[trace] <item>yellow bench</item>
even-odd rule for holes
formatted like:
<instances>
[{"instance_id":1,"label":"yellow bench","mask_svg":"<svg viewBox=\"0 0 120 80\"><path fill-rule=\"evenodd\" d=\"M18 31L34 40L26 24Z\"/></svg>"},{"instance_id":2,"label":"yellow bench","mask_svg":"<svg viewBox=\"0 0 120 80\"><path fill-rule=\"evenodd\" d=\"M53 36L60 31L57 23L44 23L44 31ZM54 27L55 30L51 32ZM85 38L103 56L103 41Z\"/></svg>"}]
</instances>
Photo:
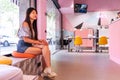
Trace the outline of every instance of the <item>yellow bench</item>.
<instances>
[{"instance_id":1,"label":"yellow bench","mask_svg":"<svg viewBox=\"0 0 120 80\"><path fill-rule=\"evenodd\" d=\"M12 63L12 59L8 57L4 56L0 56L0 64L4 64L11 65Z\"/></svg>"}]
</instances>

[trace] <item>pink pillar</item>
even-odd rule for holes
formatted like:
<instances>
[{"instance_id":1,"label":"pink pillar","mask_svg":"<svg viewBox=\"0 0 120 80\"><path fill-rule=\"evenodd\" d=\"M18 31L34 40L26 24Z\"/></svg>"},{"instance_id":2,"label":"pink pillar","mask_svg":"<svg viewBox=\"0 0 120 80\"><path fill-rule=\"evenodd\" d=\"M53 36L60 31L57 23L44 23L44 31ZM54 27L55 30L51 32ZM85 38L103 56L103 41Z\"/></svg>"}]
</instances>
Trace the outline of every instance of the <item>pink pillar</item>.
<instances>
[{"instance_id":1,"label":"pink pillar","mask_svg":"<svg viewBox=\"0 0 120 80\"><path fill-rule=\"evenodd\" d=\"M38 33L38 39L46 39L46 32L45 34L46 28L46 23L47 25L46 20L46 15L45 17L46 9L46 0L37 0L37 5L38 17L37 21Z\"/></svg>"},{"instance_id":2,"label":"pink pillar","mask_svg":"<svg viewBox=\"0 0 120 80\"><path fill-rule=\"evenodd\" d=\"M116 21L115 21L109 25L109 51L110 59L119 64L120 64L120 20Z\"/></svg>"}]
</instances>

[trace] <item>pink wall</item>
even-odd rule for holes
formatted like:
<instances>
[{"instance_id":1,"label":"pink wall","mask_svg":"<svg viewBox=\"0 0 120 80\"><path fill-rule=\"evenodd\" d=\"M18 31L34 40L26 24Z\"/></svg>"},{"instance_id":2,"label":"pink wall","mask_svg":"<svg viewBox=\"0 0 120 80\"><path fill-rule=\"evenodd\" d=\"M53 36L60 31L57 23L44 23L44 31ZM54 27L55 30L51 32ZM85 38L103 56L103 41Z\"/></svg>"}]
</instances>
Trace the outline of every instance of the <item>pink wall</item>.
<instances>
[{"instance_id":1,"label":"pink wall","mask_svg":"<svg viewBox=\"0 0 120 80\"><path fill-rule=\"evenodd\" d=\"M84 22L82 28L91 28L96 29L98 27L97 23L98 25L98 21L100 12L89 12L86 14L81 14L77 13L71 14L63 14L63 20L64 18L63 22L64 20L63 24L63 28L68 29L68 31L72 29L76 26L83 22ZM105 25L105 28L107 24L108 26L111 22L111 19L115 19L117 15L117 12L119 11L105 11L100 13L102 13L102 15L101 20L102 18L101 23L103 26L104 24L103 28ZM73 25L71 26L67 26L68 24ZM66 28L67 27L69 28Z\"/></svg>"},{"instance_id":2,"label":"pink wall","mask_svg":"<svg viewBox=\"0 0 120 80\"><path fill-rule=\"evenodd\" d=\"M116 21L109 25L109 46L110 44L109 49L110 59L119 64L120 64L120 20Z\"/></svg>"},{"instance_id":3,"label":"pink wall","mask_svg":"<svg viewBox=\"0 0 120 80\"><path fill-rule=\"evenodd\" d=\"M46 0L37 0L37 4L38 16L38 20L37 24L38 28L38 38L41 39L46 39L46 32L45 34L46 26L46 18L45 14L46 10Z\"/></svg>"},{"instance_id":4,"label":"pink wall","mask_svg":"<svg viewBox=\"0 0 120 80\"><path fill-rule=\"evenodd\" d=\"M77 25L82 21L86 22L86 25L87 23L89 27L91 27L96 25L98 20L97 17L98 19L98 15L96 15L100 12L98 11L106 11L115 10L113 11L118 10L120 10L120 4L119 6L120 0L103 0L105 1L97 0L58 0L59 3L61 7L60 9L65 18L62 18L66 20L63 20L67 22L65 23L64 21L63 25L70 24L74 27L76 25ZM86 13L88 14L75 14L74 11L74 7L72 7L70 6L75 4L73 3L83 3L88 4L88 13L90 10L90 13L91 14ZM110 22L111 18L115 18L114 17L116 13L115 13L113 17L112 17L112 13L107 13L106 15L106 12L102 12L102 14L106 16L106 18L102 18L102 24L104 25L108 25ZM62 26L66 28L64 29L69 29L65 27L67 26ZM93 11L94 11L92 14L91 12ZM95 12L99 12L97 13L93 13ZM66 16L71 15L68 17ZM92 26L91 25L92 23Z\"/></svg>"},{"instance_id":5,"label":"pink wall","mask_svg":"<svg viewBox=\"0 0 120 80\"><path fill-rule=\"evenodd\" d=\"M72 25L67 18L63 15L63 29L73 32L74 30L73 26Z\"/></svg>"}]
</instances>

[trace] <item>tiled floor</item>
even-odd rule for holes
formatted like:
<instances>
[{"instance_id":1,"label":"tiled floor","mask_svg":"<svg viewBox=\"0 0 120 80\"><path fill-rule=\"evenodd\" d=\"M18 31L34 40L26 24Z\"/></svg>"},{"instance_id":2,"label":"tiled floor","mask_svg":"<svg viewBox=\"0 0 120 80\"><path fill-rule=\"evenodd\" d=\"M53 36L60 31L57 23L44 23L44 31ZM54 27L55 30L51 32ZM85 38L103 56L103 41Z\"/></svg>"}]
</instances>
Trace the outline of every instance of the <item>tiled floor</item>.
<instances>
[{"instance_id":1,"label":"tiled floor","mask_svg":"<svg viewBox=\"0 0 120 80\"><path fill-rule=\"evenodd\" d=\"M115 63L109 59L109 54L107 53L83 53L69 52L69 53L65 50L63 50L56 53L57 54L52 55L52 64L54 71L59 75L53 80L120 80L120 65ZM51 80L49 79L43 79L46 80ZM40 80L42 80L41 78Z\"/></svg>"}]
</instances>

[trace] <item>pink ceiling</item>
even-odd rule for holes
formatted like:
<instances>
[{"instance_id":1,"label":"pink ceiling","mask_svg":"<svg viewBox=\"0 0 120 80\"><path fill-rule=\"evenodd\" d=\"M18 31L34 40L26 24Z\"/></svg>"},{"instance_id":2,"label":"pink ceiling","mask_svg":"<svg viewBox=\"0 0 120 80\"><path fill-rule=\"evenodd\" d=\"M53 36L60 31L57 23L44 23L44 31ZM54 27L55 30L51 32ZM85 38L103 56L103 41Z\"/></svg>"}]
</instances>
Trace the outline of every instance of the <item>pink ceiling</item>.
<instances>
[{"instance_id":1,"label":"pink ceiling","mask_svg":"<svg viewBox=\"0 0 120 80\"><path fill-rule=\"evenodd\" d=\"M72 3L81 3L79 4L84 3L88 5L88 11L102 11L100 10L104 11L108 10L106 11L111 10L120 10L120 0L58 0L61 7L60 11L61 10L63 13L73 13L74 11L73 7L70 6L74 4Z\"/></svg>"},{"instance_id":2,"label":"pink ceiling","mask_svg":"<svg viewBox=\"0 0 120 80\"><path fill-rule=\"evenodd\" d=\"M60 9L63 14L75 13L74 12L74 10L72 6L74 4L74 0L58 0L59 3L61 7Z\"/></svg>"},{"instance_id":3,"label":"pink ceiling","mask_svg":"<svg viewBox=\"0 0 120 80\"><path fill-rule=\"evenodd\" d=\"M63 7L70 7L74 2L74 0L58 0L58 1L62 8Z\"/></svg>"}]
</instances>

